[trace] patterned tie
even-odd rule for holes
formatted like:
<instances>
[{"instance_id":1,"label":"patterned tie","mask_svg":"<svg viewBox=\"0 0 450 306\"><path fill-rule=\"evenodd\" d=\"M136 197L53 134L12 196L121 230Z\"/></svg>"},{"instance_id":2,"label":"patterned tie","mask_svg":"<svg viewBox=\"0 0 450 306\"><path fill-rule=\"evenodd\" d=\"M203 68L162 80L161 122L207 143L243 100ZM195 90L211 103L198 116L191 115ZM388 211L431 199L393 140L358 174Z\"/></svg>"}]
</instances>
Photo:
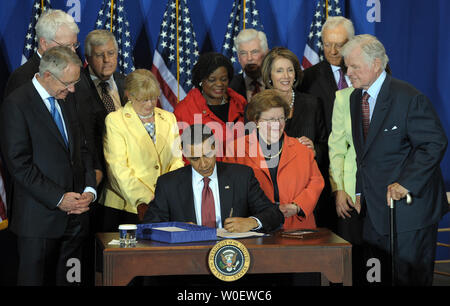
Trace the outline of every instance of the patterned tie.
<instances>
[{"instance_id":1,"label":"patterned tie","mask_svg":"<svg viewBox=\"0 0 450 306\"><path fill-rule=\"evenodd\" d=\"M102 94L102 102L103 102L108 114L115 111L115 108L113 100L111 96L109 95L108 90L109 85L107 82L103 81L99 83L100 88L101 86Z\"/></svg>"},{"instance_id":2,"label":"patterned tie","mask_svg":"<svg viewBox=\"0 0 450 306\"><path fill-rule=\"evenodd\" d=\"M202 192L202 207L201 205L202 225L205 226L215 228L216 226L215 206L213 194L211 189L209 186L210 179L208 177L203 177L204 185Z\"/></svg>"},{"instance_id":3,"label":"patterned tie","mask_svg":"<svg viewBox=\"0 0 450 306\"><path fill-rule=\"evenodd\" d=\"M338 84L338 88L339 90L344 89L348 87L348 85L345 78L345 75L342 69L339 69L340 78Z\"/></svg>"},{"instance_id":4,"label":"patterned tie","mask_svg":"<svg viewBox=\"0 0 450 306\"><path fill-rule=\"evenodd\" d=\"M362 109L362 121L364 137L364 141L366 138L368 133L370 121L370 110L368 100L370 96L367 92L365 92L362 98L362 105L361 103Z\"/></svg>"},{"instance_id":5,"label":"patterned tie","mask_svg":"<svg viewBox=\"0 0 450 306\"><path fill-rule=\"evenodd\" d=\"M68 141L65 133L64 130L62 119L57 109L56 110L55 99L54 97L50 97L48 98L47 98L50 103L51 107L50 111L53 118L63 138L66 145L67 146L68 145Z\"/></svg>"}]
</instances>

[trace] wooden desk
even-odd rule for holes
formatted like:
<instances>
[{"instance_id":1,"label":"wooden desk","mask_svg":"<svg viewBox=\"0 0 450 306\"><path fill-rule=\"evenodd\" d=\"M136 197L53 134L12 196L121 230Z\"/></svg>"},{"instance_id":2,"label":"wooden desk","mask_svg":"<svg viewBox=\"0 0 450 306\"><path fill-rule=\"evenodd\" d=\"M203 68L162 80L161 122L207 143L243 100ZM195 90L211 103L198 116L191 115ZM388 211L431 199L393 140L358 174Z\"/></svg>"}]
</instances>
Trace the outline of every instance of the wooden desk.
<instances>
[{"instance_id":1,"label":"wooden desk","mask_svg":"<svg viewBox=\"0 0 450 306\"><path fill-rule=\"evenodd\" d=\"M244 239L239 239L247 248L251 257L251 264L247 273L284 273L321 272L329 282L342 283L348 286L352 286L351 244L337 236L327 229L320 229L320 234L317 238L307 239L282 238L279 232L267 237ZM170 244L144 240L138 241L136 248L123 248L107 244L113 239L118 239L118 233L98 233L96 241L96 258L103 258L103 285L126 285L136 276L175 275L197 275L201 274L212 275L209 269L207 261L209 252L216 242L214 241L177 244ZM96 263L97 269L101 263L97 259Z\"/></svg>"}]
</instances>

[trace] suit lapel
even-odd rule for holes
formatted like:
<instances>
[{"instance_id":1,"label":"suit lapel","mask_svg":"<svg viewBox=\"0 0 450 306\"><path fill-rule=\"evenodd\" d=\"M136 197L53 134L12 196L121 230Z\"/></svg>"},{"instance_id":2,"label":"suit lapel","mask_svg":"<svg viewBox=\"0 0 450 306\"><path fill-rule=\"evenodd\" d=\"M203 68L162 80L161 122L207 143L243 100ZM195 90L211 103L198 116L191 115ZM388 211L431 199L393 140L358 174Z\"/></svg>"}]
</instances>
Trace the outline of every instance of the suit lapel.
<instances>
[{"instance_id":1,"label":"suit lapel","mask_svg":"<svg viewBox=\"0 0 450 306\"><path fill-rule=\"evenodd\" d=\"M74 151L73 145L74 147L73 135L69 118L70 118L70 112L68 108L66 100L58 100L58 104L60 105L61 111L65 125L67 134L68 145L69 153L70 151L72 155ZM61 140L64 144L65 145L64 141L62 138L61 133L59 133L60 135ZM75 101L70 101L73 102ZM58 131L59 132L59 128Z\"/></svg>"},{"instance_id":2,"label":"suit lapel","mask_svg":"<svg viewBox=\"0 0 450 306\"><path fill-rule=\"evenodd\" d=\"M377 99L370 123L368 132L364 148L363 156L366 154L370 146L375 138L378 134L378 132L381 127L388 112L391 103L391 99L389 97L389 92L390 82L391 78L387 75L385 81L384 81L379 93Z\"/></svg>"},{"instance_id":3,"label":"suit lapel","mask_svg":"<svg viewBox=\"0 0 450 306\"><path fill-rule=\"evenodd\" d=\"M183 168L182 176L180 175L179 185L177 188L179 191L177 200L180 204L181 208L182 209L187 220L193 220L193 222L197 222L196 221L195 207L193 194L192 175L192 166L189 165Z\"/></svg>"},{"instance_id":4,"label":"suit lapel","mask_svg":"<svg viewBox=\"0 0 450 306\"><path fill-rule=\"evenodd\" d=\"M279 163L278 169L278 173L286 166L288 165L291 160L295 158L296 155L295 150L288 150L287 148L292 146L296 144L292 143L292 139L288 138L286 134L284 133L283 152L281 153L281 157ZM294 139L294 141L299 141L296 139ZM285 147L286 149L285 151L284 149Z\"/></svg>"},{"instance_id":5,"label":"suit lapel","mask_svg":"<svg viewBox=\"0 0 450 306\"><path fill-rule=\"evenodd\" d=\"M352 132L355 149L357 156L361 156L362 150L364 146L363 134L362 129L362 118L361 107L362 89L355 89L350 96L350 107L352 127Z\"/></svg>"},{"instance_id":6,"label":"suit lapel","mask_svg":"<svg viewBox=\"0 0 450 306\"><path fill-rule=\"evenodd\" d=\"M131 102L124 106L122 114L123 120L129 128L130 133L134 134L134 138L139 140L139 141L143 147L144 152L150 151L150 155L157 157L159 156L154 143L153 142L147 131L139 118L133 108ZM158 129L157 125L155 129Z\"/></svg>"},{"instance_id":7,"label":"suit lapel","mask_svg":"<svg viewBox=\"0 0 450 306\"><path fill-rule=\"evenodd\" d=\"M35 88L33 84L31 84L32 90L35 92L32 95L32 102L31 104L36 114L36 118L42 122L58 140L61 144L66 150L68 149L57 126L52 116L43 101L41 97ZM66 117L63 112L63 117ZM66 129L68 124L66 122Z\"/></svg>"},{"instance_id":8,"label":"suit lapel","mask_svg":"<svg viewBox=\"0 0 450 306\"><path fill-rule=\"evenodd\" d=\"M249 159L251 163L255 165L256 166L251 168L260 169L266 176L271 182L271 176L265 159L263 156L262 151L257 138L256 130L254 130L252 134L245 138L246 139L245 152L245 156L249 156L248 161Z\"/></svg>"},{"instance_id":9,"label":"suit lapel","mask_svg":"<svg viewBox=\"0 0 450 306\"><path fill-rule=\"evenodd\" d=\"M327 95L328 97L328 101L332 101L332 106L334 102L335 94L338 88L332 71L331 65L327 62L326 63L325 61L326 65L324 64L321 68L321 74L325 77L319 79L322 88Z\"/></svg>"},{"instance_id":10,"label":"suit lapel","mask_svg":"<svg viewBox=\"0 0 450 306\"><path fill-rule=\"evenodd\" d=\"M172 133L172 126L170 126L167 120L164 116L162 112L158 111L160 110L156 108L154 109L155 123L156 135L155 137L156 141L155 148L159 156L167 144L167 133Z\"/></svg>"},{"instance_id":11,"label":"suit lapel","mask_svg":"<svg viewBox=\"0 0 450 306\"><path fill-rule=\"evenodd\" d=\"M226 170L222 163L217 162L217 172L219 191L222 225L225 219L229 217L232 206L233 198L233 190L234 192L233 180L226 174Z\"/></svg>"}]
</instances>

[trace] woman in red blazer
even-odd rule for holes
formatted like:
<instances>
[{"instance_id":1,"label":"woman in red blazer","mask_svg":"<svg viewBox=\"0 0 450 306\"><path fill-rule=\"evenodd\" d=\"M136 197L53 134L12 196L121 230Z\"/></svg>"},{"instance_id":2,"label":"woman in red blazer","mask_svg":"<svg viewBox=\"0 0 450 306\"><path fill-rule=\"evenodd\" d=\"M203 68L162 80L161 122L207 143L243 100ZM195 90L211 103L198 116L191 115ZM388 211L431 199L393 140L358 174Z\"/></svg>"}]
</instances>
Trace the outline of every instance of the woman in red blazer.
<instances>
[{"instance_id":1,"label":"woman in red blazer","mask_svg":"<svg viewBox=\"0 0 450 306\"><path fill-rule=\"evenodd\" d=\"M256 129L250 134L235 140L230 148L228 146L227 155L222 161L244 164L253 168L255 175L266 195L271 201L277 204L285 217L284 229L312 228L316 227L313 211L324 186L324 181L316 163L313 150L300 143L298 139L287 136L284 130L286 120L289 114L289 106L275 90L269 89L254 96L247 110L247 118L256 124Z\"/></svg>"},{"instance_id":2,"label":"woman in red blazer","mask_svg":"<svg viewBox=\"0 0 450 306\"><path fill-rule=\"evenodd\" d=\"M193 77L192 81L195 88L191 89L183 100L175 107L174 112L177 119L181 136L184 129L193 124L205 124L213 130L216 140L217 160L221 160L227 143L233 141L236 135L244 134L244 110L247 103L246 99L232 89L228 87L230 81L234 73L233 67L229 59L220 53L210 52L201 55L192 72Z\"/></svg>"}]
</instances>

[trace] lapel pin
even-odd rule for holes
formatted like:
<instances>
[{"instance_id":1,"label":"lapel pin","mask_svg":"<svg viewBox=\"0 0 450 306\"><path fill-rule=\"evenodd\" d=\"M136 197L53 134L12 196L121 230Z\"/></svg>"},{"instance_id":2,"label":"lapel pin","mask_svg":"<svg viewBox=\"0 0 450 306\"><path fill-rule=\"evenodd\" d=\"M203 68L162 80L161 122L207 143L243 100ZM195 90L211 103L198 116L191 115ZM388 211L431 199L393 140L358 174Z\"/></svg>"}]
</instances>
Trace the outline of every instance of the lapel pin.
<instances>
[{"instance_id":1,"label":"lapel pin","mask_svg":"<svg viewBox=\"0 0 450 306\"><path fill-rule=\"evenodd\" d=\"M229 185L227 185L223 188L227 189L230 189Z\"/></svg>"}]
</instances>

